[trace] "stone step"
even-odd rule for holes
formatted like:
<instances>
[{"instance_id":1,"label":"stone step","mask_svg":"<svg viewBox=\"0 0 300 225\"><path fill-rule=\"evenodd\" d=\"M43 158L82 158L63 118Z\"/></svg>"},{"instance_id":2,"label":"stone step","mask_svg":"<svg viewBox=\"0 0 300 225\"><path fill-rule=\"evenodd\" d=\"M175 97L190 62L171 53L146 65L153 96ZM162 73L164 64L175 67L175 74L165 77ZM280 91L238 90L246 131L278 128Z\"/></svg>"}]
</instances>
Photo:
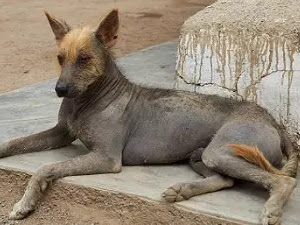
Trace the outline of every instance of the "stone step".
<instances>
[{"instance_id":1,"label":"stone step","mask_svg":"<svg viewBox=\"0 0 300 225\"><path fill-rule=\"evenodd\" d=\"M55 80L48 81L0 95L0 143L15 137L24 136L49 128L56 124L59 105L61 100L57 98L54 90ZM137 196L142 199L156 203L161 201L161 194L167 187L178 182L190 181L202 178L186 165L169 165L167 166L124 167L121 173L70 177L61 180L64 182L114 193L121 193L131 196ZM263 189L247 183L242 183L230 189L195 197L187 201L174 204L181 210L206 215L208 220L203 220L203 224L237 224L223 221L239 221L238 224L259 224L258 218L263 205L269 194ZM176 84L175 75L176 43L165 43L160 45L131 54L118 60L120 66L130 80L148 86L167 88L173 88ZM86 152L85 147L78 141L74 145L57 150L19 155L0 159L0 168L25 172L31 174L35 173L37 169L46 164L69 159ZM300 190L298 186L284 210L283 225L299 225Z\"/></svg>"}]
</instances>

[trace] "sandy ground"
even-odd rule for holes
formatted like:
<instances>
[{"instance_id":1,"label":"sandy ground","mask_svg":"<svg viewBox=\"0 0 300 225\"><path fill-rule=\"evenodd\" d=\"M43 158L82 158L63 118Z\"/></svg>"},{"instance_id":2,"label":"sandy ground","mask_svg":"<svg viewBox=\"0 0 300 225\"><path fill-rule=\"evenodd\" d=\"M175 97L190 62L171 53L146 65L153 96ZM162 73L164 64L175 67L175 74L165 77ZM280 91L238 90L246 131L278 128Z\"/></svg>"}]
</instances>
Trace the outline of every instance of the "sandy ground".
<instances>
[{"instance_id":1,"label":"sandy ground","mask_svg":"<svg viewBox=\"0 0 300 225\"><path fill-rule=\"evenodd\" d=\"M5 92L57 76L55 57L56 46L52 32L43 13L43 8L56 16L64 19L73 26L88 24L97 24L102 16L111 8L120 8L121 29L118 43L115 48L116 57L119 57L131 52L166 41L177 39L181 25L186 18L213 2L215 0L153 0L149 1L141 0L93 0L85 1L81 0L65 1L53 0L49 1L45 0L36 1L22 0L0 0L0 92ZM93 194L94 191L67 186L54 185L51 189L36 212L25 220L16 222L7 220L7 216L12 206L22 195L29 176L12 174L0 170L0 225L34 225L47 224L62 225L67 224L86 225L107 224L111 225L124 224L201 224L222 224L218 222L208 222L203 217L190 214L183 214L170 206L160 206L154 210L152 206L137 199L135 203L123 196L104 194Z\"/></svg>"},{"instance_id":2,"label":"sandy ground","mask_svg":"<svg viewBox=\"0 0 300 225\"><path fill-rule=\"evenodd\" d=\"M20 173L12 173L8 171L0 171L0 182L2 186L0 193L0 225L94 225L186 225L238 225L237 223L224 221L217 218L209 218L204 215L191 213L177 209L170 204L148 202L135 197L131 197L117 193L112 193L90 189L77 187L59 182L55 182L50 190L45 195L42 202L34 213L24 220L20 221L11 221L7 219L7 215L12 204L12 200L16 197L20 197L30 176ZM7 188L3 191L3 185Z\"/></svg>"},{"instance_id":3,"label":"sandy ground","mask_svg":"<svg viewBox=\"0 0 300 225\"><path fill-rule=\"evenodd\" d=\"M52 32L43 13L44 9L57 17L65 19L72 26L91 24L96 25L105 13L112 8L119 8L120 13L121 27L119 37L119 41L115 48L116 57L122 56L128 53L165 41L177 39L180 27L184 20L209 4L214 0L153 0L149 1L141 0L91 0L87 1L81 0L64 1L54 0L49 1L45 0L36 1L22 0L0 0L0 69L0 92L5 92L40 81L52 78L58 76L55 56L56 46Z\"/></svg>"}]
</instances>

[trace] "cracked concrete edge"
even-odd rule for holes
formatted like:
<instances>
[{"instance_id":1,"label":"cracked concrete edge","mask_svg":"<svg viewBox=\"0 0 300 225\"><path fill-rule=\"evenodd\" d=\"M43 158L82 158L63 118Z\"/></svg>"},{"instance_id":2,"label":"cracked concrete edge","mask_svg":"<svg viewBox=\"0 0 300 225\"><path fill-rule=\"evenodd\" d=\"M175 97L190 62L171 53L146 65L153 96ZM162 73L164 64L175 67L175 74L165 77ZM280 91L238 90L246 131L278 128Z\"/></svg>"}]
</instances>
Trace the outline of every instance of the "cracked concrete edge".
<instances>
[{"instance_id":1,"label":"cracked concrete edge","mask_svg":"<svg viewBox=\"0 0 300 225\"><path fill-rule=\"evenodd\" d=\"M237 93L237 89L235 88L230 88L225 86L219 85L215 83L211 82L202 83L198 83L190 82L186 81L184 77L179 75L178 74L178 78L182 80L185 84L189 85L193 85L197 87L199 87L212 86L227 90L230 92L231 92L241 97L242 99L243 97Z\"/></svg>"},{"instance_id":2,"label":"cracked concrete edge","mask_svg":"<svg viewBox=\"0 0 300 225\"><path fill-rule=\"evenodd\" d=\"M177 75L175 88L187 91L196 92L203 94L207 94L209 95L213 94L218 95L222 97L231 98L240 101L244 100L243 96L239 94L237 90L233 88L229 88L225 86L219 85L215 83L211 82L203 83L198 83L196 84L185 80L184 77ZM212 94L212 89L214 90Z\"/></svg>"},{"instance_id":3,"label":"cracked concrete edge","mask_svg":"<svg viewBox=\"0 0 300 225\"><path fill-rule=\"evenodd\" d=\"M153 214L158 214L162 219L167 217L167 221L161 222L159 224L182 224L176 222L179 220L183 220L186 225L194 225L198 224L209 225L215 225L219 224L226 225L246 225L244 221L235 221L225 218L220 218L216 216L198 212L194 212L183 206L154 201L143 197L102 189L93 188L80 185L62 179L54 182L51 188L47 191L43 201L47 201L48 197L56 199L58 198L63 199L71 203L72 202L83 205L89 205L101 209L106 209L116 211L122 214L123 207L130 207L130 213L133 214L143 212L144 217L150 217L147 219L153 219ZM18 171L14 171L3 168L0 168L0 181L3 186L7 182L13 182L17 185L24 184L31 176L26 173ZM151 211L150 215L146 214ZM154 218L158 220L161 218ZM148 224L147 222L142 224ZM246 223L252 225L254 224Z\"/></svg>"},{"instance_id":4,"label":"cracked concrete edge","mask_svg":"<svg viewBox=\"0 0 300 225\"><path fill-rule=\"evenodd\" d=\"M226 89L233 92L237 92L238 91L237 88L229 88L225 86L219 85L212 82L207 82L203 83L199 82L190 82L186 80L183 76L177 73L178 78L182 79L183 82L189 85L193 85L197 86L202 87L209 85L218 86L218 87ZM300 72L300 70L274 70L261 76L260 79L253 83L247 87L246 88L250 87L251 86L255 86L255 85L260 83L261 79L262 79L269 76L273 75L275 73L279 72L283 72L287 73L292 71L295 72ZM240 80L240 77L239 78Z\"/></svg>"}]
</instances>

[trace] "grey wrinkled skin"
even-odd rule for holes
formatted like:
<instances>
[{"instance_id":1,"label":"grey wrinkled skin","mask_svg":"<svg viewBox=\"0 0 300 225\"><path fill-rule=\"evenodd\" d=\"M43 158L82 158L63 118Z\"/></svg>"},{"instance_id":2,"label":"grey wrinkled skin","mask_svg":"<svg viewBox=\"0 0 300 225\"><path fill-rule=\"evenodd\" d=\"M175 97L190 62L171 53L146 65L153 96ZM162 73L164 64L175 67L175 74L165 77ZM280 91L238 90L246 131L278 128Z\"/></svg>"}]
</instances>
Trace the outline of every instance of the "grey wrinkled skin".
<instances>
[{"instance_id":1,"label":"grey wrinkled skin","mask_svg":"<svg viewBox=\"0 0 300 225\"><path fill-rule=\"evenodd\" d=\"M283 153L291 155L294 150L284 131L280 128L266 111L253 103L245 102L239 102L229 99L211 95L205 95L181 91L145 88L129 82L119 70L111 56L106 52L104 73L82 94L74 98L64 98L59 112L57 125L52 129L27 137L16 139L1 145L0 150L1 157L24 153L53 149L69 145L78 138L91 151L87 154L67 161L44 166L30 180L24 196L14 207L10 215L10 219L20 219L25 217L29 212L34 210L42 193L51 181L65 176L121 172L123 165L136 165L167 164L189 159L193 169L205 178L187 183L181 183L173 185L163 193L163 197L170 202L185 200L194 196L234 186L234 179L240 179L250 181L261 185L270 191L270 197L264 207L261 217L263 225L280 224L282 208L297 183L294 178L272 174L235 156L228 145L233 143L254 146L258 146L268 160L277 168L281 165Z\"/></svg>"}]
</instances>

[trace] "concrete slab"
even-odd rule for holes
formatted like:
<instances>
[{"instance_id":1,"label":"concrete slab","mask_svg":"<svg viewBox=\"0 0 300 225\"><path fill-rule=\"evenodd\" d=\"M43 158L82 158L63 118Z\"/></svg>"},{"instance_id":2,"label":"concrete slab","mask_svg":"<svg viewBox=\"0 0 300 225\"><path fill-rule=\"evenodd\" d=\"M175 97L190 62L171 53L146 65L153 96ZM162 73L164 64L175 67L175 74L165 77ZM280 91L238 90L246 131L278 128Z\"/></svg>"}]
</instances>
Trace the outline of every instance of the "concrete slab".
<instances>
[{"instance_id":1,"label":"concrete slab","mask_svg":"<svg viewBox=\"0 0 300 225\"><path fill-rule=\"evenodd\" d=\"M287 1L277 0L220 0L191 17L183 25L180 38L178 52L178 59L176 69L178 77L178 88L196 91L207 94L215 94L240 100L242 99L255 102L268 110L279 123L283 124L300 145L300 112L297 108L300 104L300 54L299 50L300 42L299 36L300 30L300 5L298 0L291 0Z\"/></svg>"},{"instance_id":2,"label":"concrete slab","mask_svg":"<svg viewBox=\"0 0 300 225\"><path fill-rule=\"evenodd\" d=\"M14 91L0 96L0 143L15 137L23 136L49 128L55 124L60 101L56 96L54 90L55 80L49 81ZM120 174L110 174L68 177L61 180L65 182L97 189L123 193L136 196L151 201L160 201L160 194L169 186L178 182L189 181L202 178L185 165L172 165L168 166L124 167ZM227 219L231 221L242 221L241 224L259 224L258 217L264 203L268 197L268 193L262 189L249 184L243 183L231 189L196 197L184 202L176 204L179 208L197 213L202 213ZM169 88L175 87L175 73L176 43L166 43L131 54L119 60L118 63L128 77L135 82L150 86ZM57 150L48 151L37 153L31 153L0 159L0 168L20 171L32 174L43 165L54 162L66 160L86 152L85 147L78 141L71 146ZM300 203L300 189L298 186L285 208L283 220L283 225L300 225L299 213Z\"/></svg>"}]
</instances>

